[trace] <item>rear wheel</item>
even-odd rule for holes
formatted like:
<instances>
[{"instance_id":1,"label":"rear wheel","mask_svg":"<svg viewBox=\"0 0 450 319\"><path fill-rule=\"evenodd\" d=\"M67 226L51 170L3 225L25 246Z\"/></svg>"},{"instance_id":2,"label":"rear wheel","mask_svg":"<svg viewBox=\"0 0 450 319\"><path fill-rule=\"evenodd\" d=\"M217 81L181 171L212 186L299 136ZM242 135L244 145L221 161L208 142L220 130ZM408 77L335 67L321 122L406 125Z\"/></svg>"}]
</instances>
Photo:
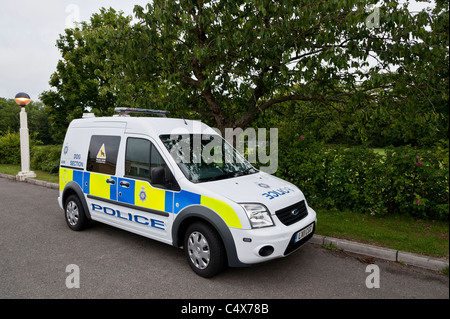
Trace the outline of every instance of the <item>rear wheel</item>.
<instances>
[{"instance_id":1,"label":"rear wheel","mask_svg":"<svg viewBox=\"0 0 450 319\"><path fill-rule=\"evenodd\" d=\"M65 218L68 226L73 230L78 231L83 229L88 225L88 220L85 214L83 207L79 198L75 195L70 195L67 199L65 203L64 209L65 213Z\"/></svg>"},{"instance_id":2,"label":"rear wheel","mask_svg":"<svg viewBox=\"0 0 450 319\"><path fill-rule=\"evenodd\" d=\"M189 226L185 234L184 243L184 248L187 260L194 272L203 277L208 278L215 276L225 268L226 258L226 252L221 239L217 232L208 224L200 222L196 222Z\"/></svg>"}]
</instances>

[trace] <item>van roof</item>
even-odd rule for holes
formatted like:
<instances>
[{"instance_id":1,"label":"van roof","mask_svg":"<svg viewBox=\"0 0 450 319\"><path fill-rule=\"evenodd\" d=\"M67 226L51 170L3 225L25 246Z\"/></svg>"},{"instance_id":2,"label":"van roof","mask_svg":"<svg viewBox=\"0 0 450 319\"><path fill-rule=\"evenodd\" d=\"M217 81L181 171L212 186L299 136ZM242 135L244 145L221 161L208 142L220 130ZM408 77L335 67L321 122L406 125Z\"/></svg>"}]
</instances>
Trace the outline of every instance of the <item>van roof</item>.
<instances>
[{"instance_id":1,"label":"van roof","mask_svg":"<svg viewBox=\"0 0 450 319\"><path fill-rule=\"evenodd\" d=\"M78 119L72 121L70 125L71 128L88 128L92 129L101 128L123 128L127 134L128 133L147 134L151 136L158 136L168 134L219 134L218 132L200 121L196 120L188 120L176 118L143 117L118 116L114 116L112 117L98 117Z\"/></svg>"}]
</instances>

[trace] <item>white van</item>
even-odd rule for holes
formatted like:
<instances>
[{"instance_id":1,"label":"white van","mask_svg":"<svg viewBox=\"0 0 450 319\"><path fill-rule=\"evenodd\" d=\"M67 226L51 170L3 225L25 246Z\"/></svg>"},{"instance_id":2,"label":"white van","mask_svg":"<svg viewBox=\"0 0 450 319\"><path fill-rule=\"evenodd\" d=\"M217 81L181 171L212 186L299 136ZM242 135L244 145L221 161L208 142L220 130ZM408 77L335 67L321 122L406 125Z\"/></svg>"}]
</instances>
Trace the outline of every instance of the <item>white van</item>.
<instances>
[{"instance_id":1,"label":"white van","mask_svg":"<svg viewBox=\"0 0 450 319\"><path fill-rule=\"evenodd\" d=\"M160 117L129 117L128 112L144 110L119 108L120 115L98 118L90 116L72 121L66 133L61 156L59 178L59 205L64 210L68 226L74 230L82 230L91 219L184 249L189 265L199 275L205 277L214 276L226 266L235 267L246 266L289 255L312 237L317 220L315 211L309 207L302 192L292 184L257 170L213 129L198 121ZM153 111L161 116L163 111Z\"/></svg>"}]
</instances>

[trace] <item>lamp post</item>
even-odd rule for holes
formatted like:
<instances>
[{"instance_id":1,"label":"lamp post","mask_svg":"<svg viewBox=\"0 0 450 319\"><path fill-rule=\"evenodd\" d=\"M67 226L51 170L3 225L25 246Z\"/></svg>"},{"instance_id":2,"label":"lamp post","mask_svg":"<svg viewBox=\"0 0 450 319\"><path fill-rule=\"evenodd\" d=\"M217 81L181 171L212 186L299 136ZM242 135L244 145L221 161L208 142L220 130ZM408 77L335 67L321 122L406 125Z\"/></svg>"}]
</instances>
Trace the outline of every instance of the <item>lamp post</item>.
<instances>
[{"instance_id":1,"label":"lamp post","mask_svg":"<svg viewBox=\"0 0 450 319\"><path fill-rule=\"evenodd\" d=\"M15 102L21 106L20 119L20 136L21 158L21 167L22 171L18 173L17 177L21 181L30 178L36 177L36 174L30 170L30 163L29 140L29 132L27 124L27 114L25 108L25 106L29 104L31 100L29 95L25 93L21 92L15 96Z\"/></svg>"}]
</instances>

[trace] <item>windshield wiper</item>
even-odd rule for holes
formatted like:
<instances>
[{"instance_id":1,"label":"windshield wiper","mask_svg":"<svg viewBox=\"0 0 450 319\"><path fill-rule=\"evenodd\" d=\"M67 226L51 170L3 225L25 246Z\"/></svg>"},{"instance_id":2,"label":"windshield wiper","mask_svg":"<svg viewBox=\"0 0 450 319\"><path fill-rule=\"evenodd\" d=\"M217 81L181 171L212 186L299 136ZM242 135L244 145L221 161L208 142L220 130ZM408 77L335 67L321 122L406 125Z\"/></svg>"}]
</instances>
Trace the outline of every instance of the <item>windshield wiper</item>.
<instances>
[{"instance_id":1,"label":"windshield wiper","mask_svg":"<svg viewBox=\"0 0 450 319\"><path fill-rule=\"evenodd\" d=\"M235 177L252 174L257 172L257 170L253 167L249 167L244 170L241 170L232 172L228 172L227 171L226 176L231 177Z\"/></svg>"},{"instance_id":2,"label":"windshield wiper","mask_svg":"<svg viewBox=\"0 0 450 319\"><path fill-rule=\"evenodd\" d=\"M242 172L243 176L244 175L252 174L258 172L258 170L251 166L249 167L243 171Z\"/></svg>"},{"instance_id":3,"label":"windshield wiper","mask_svg":"<svg viewBox=\"0 0 450 319\"><path fill-rule=\"evenodd\" d=\"M239 171L225 172L221 175L197 179L195 182L206 182L219 180L237 177L240 176L251 174L258 172L258 170L253 167L249 167L243 171Z\"/></svg>"}]
</instances>

